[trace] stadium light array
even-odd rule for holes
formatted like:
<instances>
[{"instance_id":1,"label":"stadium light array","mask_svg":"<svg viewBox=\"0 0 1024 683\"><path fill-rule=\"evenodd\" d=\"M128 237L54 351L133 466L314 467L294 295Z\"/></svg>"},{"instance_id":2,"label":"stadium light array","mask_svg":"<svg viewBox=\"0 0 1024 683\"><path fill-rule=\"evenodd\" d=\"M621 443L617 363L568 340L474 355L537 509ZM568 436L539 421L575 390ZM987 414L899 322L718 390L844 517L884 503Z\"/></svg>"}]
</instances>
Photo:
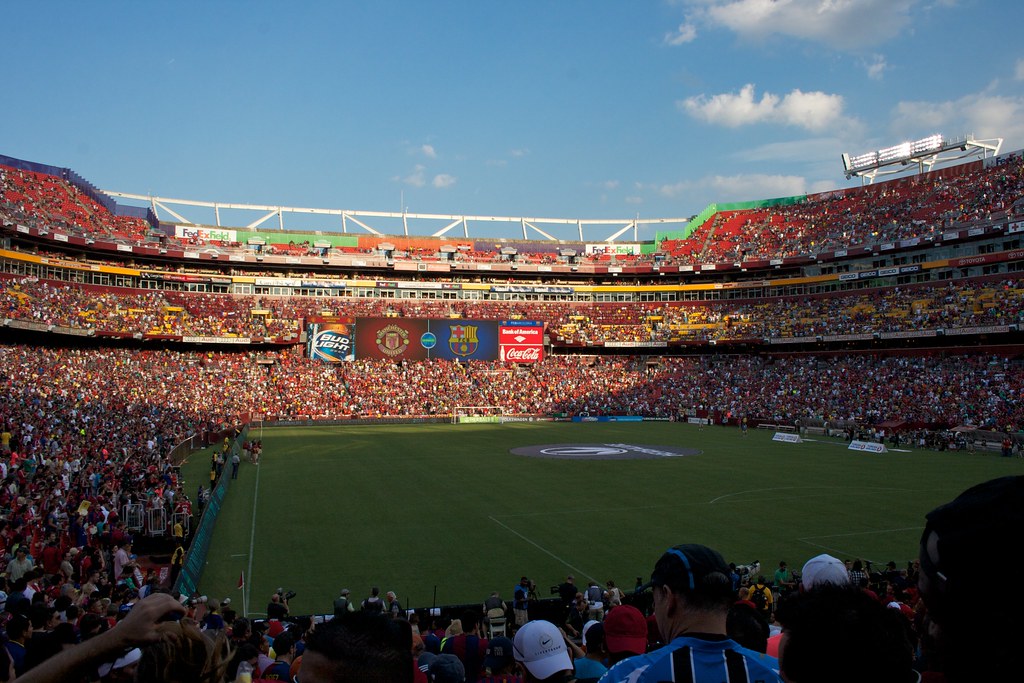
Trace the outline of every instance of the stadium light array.
<instances>
[{"instance_id":1,"label":"stadium light array","mask_svg":"<svg viewBox=\"0 0 1024 683\"><path fill-rule=\"evenodd\" d=\"M999 138L988 140L978 140L969 135L962 138L945 139L941 134L934 134L915 141L908 141L874 151L856 155L843 154L842 159L846 178L861 177L863 181L872 182L877 176L904 172L910 165L916 165L920 172L931 169L936 163L973 156L985 157L990 153L994 156L998 155L1003 139ZM943 153L954 153L943 157Z\"/></svg>"}]
</instances>

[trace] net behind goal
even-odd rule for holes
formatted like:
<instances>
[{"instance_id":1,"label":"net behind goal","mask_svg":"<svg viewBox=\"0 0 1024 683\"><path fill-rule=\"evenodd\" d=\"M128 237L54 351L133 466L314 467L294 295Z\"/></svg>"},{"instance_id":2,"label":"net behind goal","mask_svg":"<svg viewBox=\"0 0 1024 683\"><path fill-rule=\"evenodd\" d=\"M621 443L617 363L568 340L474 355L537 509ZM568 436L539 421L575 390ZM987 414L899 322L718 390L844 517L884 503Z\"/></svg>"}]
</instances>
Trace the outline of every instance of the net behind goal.
<instances>
[{"instance_id":1,"label":"net behind goal","mask_svg":"<svg viewBox=\"0 0 1024 683\"><path fill-rule=\"evenodd\" d=\"M458 406L453 410L452 421L453 424L469 423L500 423L504 414L504 409L499 406Z\"/></svg>"}]
</instances>

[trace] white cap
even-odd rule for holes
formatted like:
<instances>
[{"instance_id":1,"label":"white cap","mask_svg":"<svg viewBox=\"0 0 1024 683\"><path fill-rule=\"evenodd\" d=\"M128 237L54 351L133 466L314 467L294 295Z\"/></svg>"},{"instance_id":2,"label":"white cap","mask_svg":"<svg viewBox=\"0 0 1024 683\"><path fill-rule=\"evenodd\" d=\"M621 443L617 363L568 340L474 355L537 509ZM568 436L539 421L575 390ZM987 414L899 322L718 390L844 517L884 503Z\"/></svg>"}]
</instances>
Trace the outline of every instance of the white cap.
<instances>
[{"instance_id":1,"label":"white cap","mask_svg":"<svg viewBox=\"0 0 1024 683\"><path fill-rule=\"evenodd\" d=\"M529 622L517 631L514 640L514 657L516 661L522 663L532 676L539 679L546 679L558 672L574 669L562 635L554 624L543 620L535 620Z\"/></svg>"},{"instance_id":2,"label":"white cap","mask_svg":"<svg viewBox=\"0 0 1024 683\"><path fill-rule=\"evenodd\" d=\"M841 586L850 584L849 575L843 562L836 558L827 554L822 554L807 561L803 568L801 577L804 588L809 589L828 583Z\"/></svg>"},{"instance_id":3,"label":"white cap","mask_svg":"<svg viewBox=\"0 0 1024 683\"><path fill-rule=\"evenodd\" d=\"M105 663L99 666L98 670L98 674L100 678L107 676L112 670L123 668L138 661L141 657L141 649L135 648L120 657L112 663Z\"/></svg>"},{"instance_id":4,"label":"white cap","mask_svg":"<svg viewBox=\"0 0 1024 683\"><path fill-rule=\"evenodd\" d=\"M582 629L581 634L584 646L587 646L587 634L590 628L600 622L596 620L588 620L584 625Z\"/></svg>"}]
</instances>

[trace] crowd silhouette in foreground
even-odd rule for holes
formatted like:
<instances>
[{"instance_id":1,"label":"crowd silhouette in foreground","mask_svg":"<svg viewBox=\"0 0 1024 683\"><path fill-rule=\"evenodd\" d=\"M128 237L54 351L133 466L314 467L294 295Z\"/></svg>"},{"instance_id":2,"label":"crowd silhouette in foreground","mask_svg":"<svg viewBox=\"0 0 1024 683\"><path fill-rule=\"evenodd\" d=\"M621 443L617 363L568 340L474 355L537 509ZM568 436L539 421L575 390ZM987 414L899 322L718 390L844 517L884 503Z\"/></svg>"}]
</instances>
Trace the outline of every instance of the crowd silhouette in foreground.
<instances>
[{"instance_id":1,"label":"crowd silhouette in foreground","mask_svg":"<svg viewBox=\"0 0 1024 683\"><path fill-rule=\"evenodd\" d=\"M672 547L657 557L649 576L624 603L603 604L574 638L558 620L529 618L507 635L486 638L481 613L470 610L441 631L388 609L348 608L323 623L275 618L257 624L241 617L225 623L214 606L200 619L192 605L163 592L144 593L118 584L93 593L115 596L104 613L75 610L72 591L55 597L41 591L30 598L8 594L4 612L5 647L0 648L0 679L34 683L78 681L132 681L222 683L285 679L304 683L507 682L611 683L820 681L901 683L1018 680L1021 676L1014 647L1024 632L1013 610L1002 609L996 587L978 579L977 568L1014 558L1024 507L1024 476L1010 476L978 484L925 515L914 584L897 581L908 573L893 571L884 581L887 593L876 591L877 579L861 584L861 572L826 554L810 559L796 581L778 581L778 607L767 611L737 587L736 569L711 547L687 542Z\"/></svg>"}]
</instances>

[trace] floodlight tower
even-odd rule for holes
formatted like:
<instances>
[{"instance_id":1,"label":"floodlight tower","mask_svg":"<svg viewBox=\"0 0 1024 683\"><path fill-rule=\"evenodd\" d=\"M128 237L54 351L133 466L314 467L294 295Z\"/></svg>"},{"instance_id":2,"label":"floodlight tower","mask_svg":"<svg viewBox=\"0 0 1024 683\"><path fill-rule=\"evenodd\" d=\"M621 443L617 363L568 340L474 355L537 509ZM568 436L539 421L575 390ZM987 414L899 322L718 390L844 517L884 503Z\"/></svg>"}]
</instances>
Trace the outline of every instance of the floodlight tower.
<instances>
[{"instance_id":1,"label":"floodlight tower","mask_svg":"<svg viewBox=\"0 0 1024 683\"><path fill-rule=\"evenodd\" d=\"M843 153L842 158L846 178L860 177L863 185L873 183L877 177L903 173L916 166L919 173L931 170L937 164L972 157L982 159L992 156L998 156L1003 140L1002 138L979 140L972 135L968 135L958 138L946 139L940 134L935 134L916 141L903 143L882 149L853 156Z\"/></svg>"}]
</instances>

